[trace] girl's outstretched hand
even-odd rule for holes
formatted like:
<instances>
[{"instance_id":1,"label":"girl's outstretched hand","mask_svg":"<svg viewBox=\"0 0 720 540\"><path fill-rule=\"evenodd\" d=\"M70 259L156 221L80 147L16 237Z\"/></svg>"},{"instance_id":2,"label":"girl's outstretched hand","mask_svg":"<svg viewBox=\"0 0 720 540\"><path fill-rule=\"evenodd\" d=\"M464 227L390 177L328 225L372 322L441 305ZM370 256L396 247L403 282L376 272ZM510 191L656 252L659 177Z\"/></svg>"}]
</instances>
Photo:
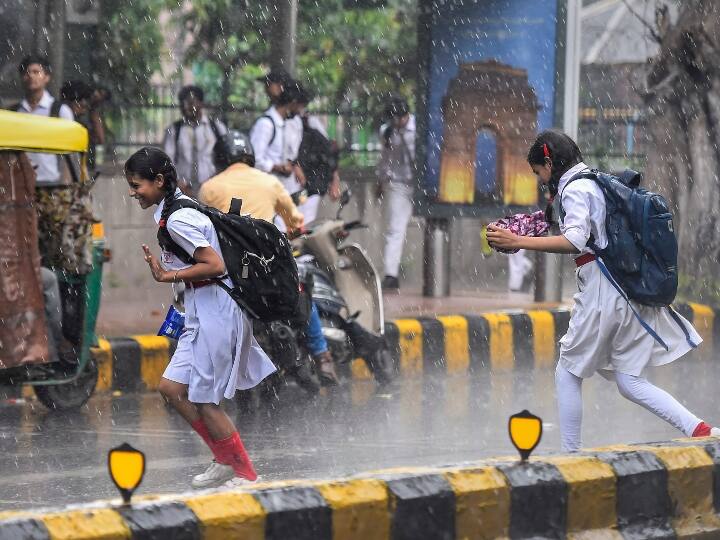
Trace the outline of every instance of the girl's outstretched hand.
<instances>
[{"instance_id":1,"label":"girl's outstretched hand","mask_svg":"<svg viewBox=\"0 0 720 540\"><path fill-rule=\"evenodd\" d=\"M162 266L158 260L154 257L150 251L149 247L145 244L143 244L142 247L144 254L144 258L149 266L154 279L159 282L163 282L168 281L169 273Z\"/></svg>"},{"instance_id":2,"label":"girl's outstretched hand","mask_svg":"<svg viewBox=\"0 0 720 540\"><path fill-rule=\"evenodd\" d=\"M488 225L487 230L487 240L490 246L507 250L513 250L519 248L518 244L520 237L506 229L499 228L492 225Z\"/></svg>"}]
</instances>

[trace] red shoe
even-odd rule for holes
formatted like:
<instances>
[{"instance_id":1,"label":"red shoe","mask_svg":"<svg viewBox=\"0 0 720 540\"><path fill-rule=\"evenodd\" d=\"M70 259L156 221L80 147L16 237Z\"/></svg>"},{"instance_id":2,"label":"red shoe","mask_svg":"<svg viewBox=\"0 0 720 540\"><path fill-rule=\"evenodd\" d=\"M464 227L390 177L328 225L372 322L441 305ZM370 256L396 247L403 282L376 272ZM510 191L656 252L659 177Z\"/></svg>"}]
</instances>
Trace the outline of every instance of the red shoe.
<instances>
[{"instance_id":1,"label":"red shoe","mask_svg":"<svg viewBox=\"0 0 720 540\"><path fill-rule=\"evenodd\" d=\"M720 428L711 427L711 426L703 421L701 421L697 426L693 432L692 437L706 437L711 436L716 437L720 437Z\"/></svg>"}]
</instances>

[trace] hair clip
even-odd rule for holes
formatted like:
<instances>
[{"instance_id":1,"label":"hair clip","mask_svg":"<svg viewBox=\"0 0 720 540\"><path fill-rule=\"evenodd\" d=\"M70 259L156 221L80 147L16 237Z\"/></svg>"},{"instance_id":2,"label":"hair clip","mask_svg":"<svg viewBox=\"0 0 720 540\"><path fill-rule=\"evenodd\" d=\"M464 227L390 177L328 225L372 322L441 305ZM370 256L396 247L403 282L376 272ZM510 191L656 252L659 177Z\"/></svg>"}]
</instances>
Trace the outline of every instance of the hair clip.
<instances>
[{"instance_id":1,"label":"hair clip","mask_svg":"<svg viewBox=\"0 0 720 540\"><path fill-rule=\"evenodd\" d=\"M543 146L543 151L545 159L550 157L550 153L548 147L546 143L544 143Z\"/></svg>"}]
</instances>

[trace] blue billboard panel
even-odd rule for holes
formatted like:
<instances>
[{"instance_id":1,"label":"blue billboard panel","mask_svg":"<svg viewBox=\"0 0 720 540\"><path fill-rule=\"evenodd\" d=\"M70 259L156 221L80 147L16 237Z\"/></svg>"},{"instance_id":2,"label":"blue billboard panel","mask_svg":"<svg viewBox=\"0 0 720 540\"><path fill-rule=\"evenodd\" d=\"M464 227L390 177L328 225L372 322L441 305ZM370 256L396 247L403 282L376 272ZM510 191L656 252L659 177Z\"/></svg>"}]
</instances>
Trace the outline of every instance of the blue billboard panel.
<instances>
[{"instance_id":1,"label":"blue billboard panel","mask_svg":"<svg viewBox=\"0 0 720 540\"><path fill-rule=\"evenodd\" d=\"M529 206L537 204L537 183L525 159L527 150L537 132L554 125L556 86L560 69L557 65L558 15L558 0L436 0L432 2L428 44L427 110L425 141L425 164L421 187L433 203L449 205L512 205Z\"/></svg>"}]
</instances>

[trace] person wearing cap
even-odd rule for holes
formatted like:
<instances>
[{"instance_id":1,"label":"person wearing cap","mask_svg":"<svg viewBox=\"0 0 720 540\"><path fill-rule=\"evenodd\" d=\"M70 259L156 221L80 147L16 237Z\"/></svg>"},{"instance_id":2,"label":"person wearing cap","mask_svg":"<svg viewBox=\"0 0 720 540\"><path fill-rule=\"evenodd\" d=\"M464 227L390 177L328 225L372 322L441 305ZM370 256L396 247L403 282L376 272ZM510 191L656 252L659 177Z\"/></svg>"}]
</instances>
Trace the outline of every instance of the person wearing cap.
<instances>
[{"instance_id":1,"label":"person wearing cap","mask_svg":"<svg viewBox=\"0 0 720 540\"><path fill-rule=\"evenodd\" d=\"M383 199L386 225L384 257L384 271L385 275L382 285L385 292L397 292L399 288L398 273L408 224L413 212L415 181L415 117L410 112L408 104L402 97L392 97L386 106L385 115L388 121L380 128L380 136L382 143L381 157L377 169L377 196Z\"/></svg>"}]
</instances>

